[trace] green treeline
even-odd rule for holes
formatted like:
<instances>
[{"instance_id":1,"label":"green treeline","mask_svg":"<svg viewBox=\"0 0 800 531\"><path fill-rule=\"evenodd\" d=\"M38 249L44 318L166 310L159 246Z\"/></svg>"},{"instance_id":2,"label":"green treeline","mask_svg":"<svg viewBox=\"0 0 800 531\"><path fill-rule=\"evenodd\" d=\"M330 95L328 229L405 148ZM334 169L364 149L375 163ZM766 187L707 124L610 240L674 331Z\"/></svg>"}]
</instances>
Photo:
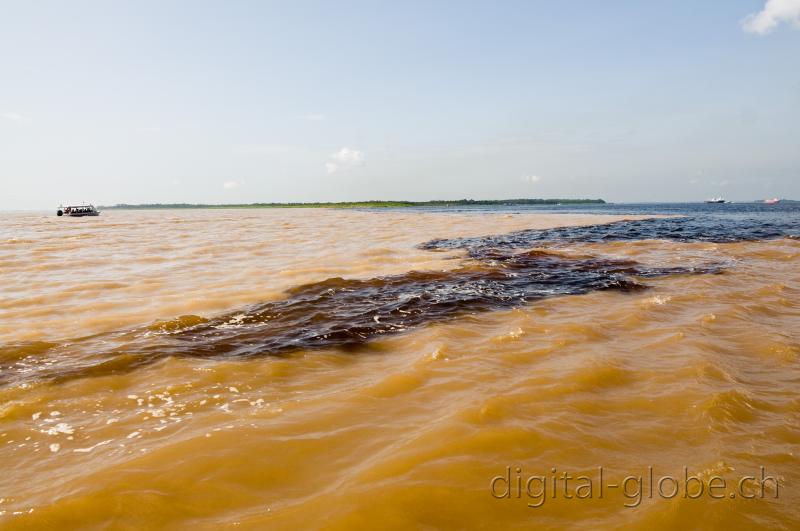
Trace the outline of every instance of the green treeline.
<instances>
[{"instance_id":1,"label":"green treeline","mask_svg":"<svg viewBox=\"0 0 800 531\"><path fill-rule=\"evenodd\" d=\"M100 206L101 209L199 209L222 208L391 208L414 207L485 206L557 205L562 204L605 204L605 200L599 199L523 199L489 200L460 199L459 200L407 201L381 201L377 200L345 202L278 203L222 204L194 204L182 203L164 204L160 203L150 204L119 204L111 206Z\"/></svg>"}]
</instances>

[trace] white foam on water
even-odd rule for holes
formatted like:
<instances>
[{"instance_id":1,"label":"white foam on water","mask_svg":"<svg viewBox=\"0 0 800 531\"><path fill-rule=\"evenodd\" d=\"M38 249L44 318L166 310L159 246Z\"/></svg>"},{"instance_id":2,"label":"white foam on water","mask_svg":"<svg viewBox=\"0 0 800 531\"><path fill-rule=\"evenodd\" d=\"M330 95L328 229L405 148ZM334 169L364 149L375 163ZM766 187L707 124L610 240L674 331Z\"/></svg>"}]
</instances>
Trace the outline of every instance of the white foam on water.
<instances>
[{"instance_id":1,"label":"white foam on water","mask_svg":"<svg viewBox=\"0 0 800 531\"><path fill-rule=\"evenodd\" d=\"M90 447L73 449L73 452L78 453L86 453L90 452L100 446L102 446L110 443L114 440L112 439L108 439L110 440L105 440L98 443Z\"/></svg>"},{"instance_id":2,"label":"white foam on water","mask_svg":"<svg viewBox=\"0 0 800 531\"><path fill-rule=\"evenodd\" d=\"M70 435L74 433L74 428L68 424L62 422L46 430L42 430L42 433L47 433L45 434L52 435L65 434Z\"/></svg>"}]
</instances>

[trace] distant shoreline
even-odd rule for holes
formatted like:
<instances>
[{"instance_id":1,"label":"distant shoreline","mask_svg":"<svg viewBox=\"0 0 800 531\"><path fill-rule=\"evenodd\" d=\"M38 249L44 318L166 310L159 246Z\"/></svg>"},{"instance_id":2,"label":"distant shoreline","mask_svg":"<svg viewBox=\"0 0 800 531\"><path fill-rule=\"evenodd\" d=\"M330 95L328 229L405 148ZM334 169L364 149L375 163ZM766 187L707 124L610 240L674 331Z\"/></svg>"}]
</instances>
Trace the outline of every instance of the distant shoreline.
<instances>
[{"instance_id":1,"label":"distant shoreline","mask_svg":"<svg viewBox=\"0 0 800 531\"><path fill-rule=\"evenodd\" d=\"M548 205L571 204L607 204L603 199L518 199L496 200L480 200L462 199L460 200L405 201L382 201L378 200L342 202L278 203L222 204L197 204L181 203L165 204L161 203L147 204L119 204L107 206L98 206L99 209L122 209L133 210L156 209L210 209L241 208L385 208L426 207L501 206Z\"/></svg>"}]
</instances>

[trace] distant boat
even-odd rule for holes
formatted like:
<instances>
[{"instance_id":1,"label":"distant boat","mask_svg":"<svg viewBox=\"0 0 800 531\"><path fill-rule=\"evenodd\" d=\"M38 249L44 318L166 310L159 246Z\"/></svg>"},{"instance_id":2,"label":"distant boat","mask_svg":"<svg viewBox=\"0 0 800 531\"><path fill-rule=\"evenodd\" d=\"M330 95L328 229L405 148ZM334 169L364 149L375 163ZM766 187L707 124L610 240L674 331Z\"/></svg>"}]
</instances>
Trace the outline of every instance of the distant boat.
<instances>
[{"instance_id":1,"label":"distant boat","mask_svg":"<svg viewBox=\"0 0 800 531\"><path fill-rule=\"evenodd\" d=\"M100 212L92 205L78 205L76 206L68 206L66 207L60 206L57 212L57 216L83 217L86 216L99 216Z\"/></svg>"},{"instance_id":2,"label":"distant boat","mask_svg":"<svg viewBox=\"0 0 800 531\"><path fill-rule=\"evenodd\" d=\"M777 204L781 201L780 200L779 198L774 198L770 199L766 199L762 202L765 204L774 205L772 204Z\"/></svg>"},{"instance_id":3,"label":"distant boat","mask_svg":"<svg viewBox=\"0 0 800 531\"><path fill-rule=\"evenodd\" d=\"M719 204L728 203L728 201L721 197L716 197L705 200L705 203L714 204Z\"/></svg>"}]
</instances>

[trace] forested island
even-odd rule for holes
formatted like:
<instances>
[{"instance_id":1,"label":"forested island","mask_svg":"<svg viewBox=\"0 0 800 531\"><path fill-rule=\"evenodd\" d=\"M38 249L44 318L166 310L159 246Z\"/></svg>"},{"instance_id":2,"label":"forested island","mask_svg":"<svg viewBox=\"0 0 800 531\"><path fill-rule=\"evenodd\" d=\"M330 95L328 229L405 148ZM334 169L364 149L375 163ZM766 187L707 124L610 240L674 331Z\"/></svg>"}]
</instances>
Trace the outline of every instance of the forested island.
<instances>
[{"instance_id":1,"label":"forested island","mask_svg":"<svg viewBox=\"0 0 800 531\"><path fill-rule=\"evenodd\" d=\"M414 207L452 207L475 206L510 206L592 204L605 204L605 200L599 199L522 199L488 200L462 199L458 200L404 201L385 201L379 200L344 202L308 202L229 204L191 204L187 203L119 204L109 206L100 206L101 209L201 209L226 208L391 208Z\"/></svg>"}]
</instances>

